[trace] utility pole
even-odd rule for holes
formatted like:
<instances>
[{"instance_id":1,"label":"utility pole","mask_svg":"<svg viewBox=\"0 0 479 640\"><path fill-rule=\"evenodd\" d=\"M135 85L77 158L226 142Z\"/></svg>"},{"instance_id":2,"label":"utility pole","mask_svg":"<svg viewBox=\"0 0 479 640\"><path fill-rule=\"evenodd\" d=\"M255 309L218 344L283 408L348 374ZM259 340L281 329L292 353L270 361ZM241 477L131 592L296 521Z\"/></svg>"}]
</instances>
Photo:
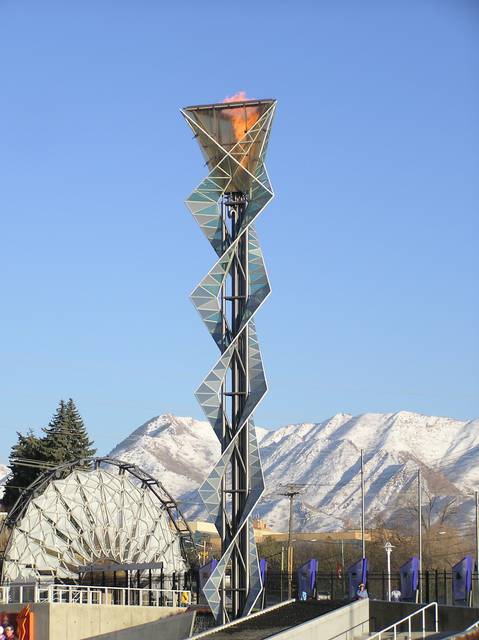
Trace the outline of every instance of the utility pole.
<instances>
[{"instance_id":1,"label":"utility pole","mask_svg":"<svg viewBox=\"0 0 479 640\"><path fill-rule=\"evenodd\" d=\"M365 509L364 486L364 462L363 449L361 449L360 456L361 480L361 530L362 552L362 556L363 560L366 556L365 549Z\"/></svg>"},{"instance_id":2,"label":"utility pole","mask_svg":"<svg viewBox=\"0 0 479 640\"><path fill-rule=\"evenodd\" d=\"M292 596L292 584L293 562L293 547L292 543L293 523L293 510L294 498L298 495L302 493L304 486L303 484L288 484L280 494L289 498L290 503L289 508L289 521L288 534L287 557L287 582L288 586L287 590L288 596L288 601Z\"/></svg>"},{"instance_id":3,"label":"utility pole","mask_svg":"<svg viewBox=\"0 0 479 640\"><path fill-rule=\"evenodd\" d=\"M423 603L422 602L422 567L423 563L422 552L422 487L421 472L418 468L417 475L417 479L418 487L417 485L418 505L418 540L419 578L419 602Z\"/></svg>"},{"instance_id":4,"label":"utility pole","mask_svg":"<svg viewBox=\"0 0 479 640\"><path fill-rule=\"evenodd\" d=\"M289 519L288 540L287 568L288 576L288 599L291 599L292 595L292 583L293 561L292 529L293 525L293 504L294 498L297 493L289 493L290 507Z\"/></svg>"},{"instance_id":5,"label":"utility pole","mask_svg":"<svg viewBox=\"0 0 479 640\"><path fill-rule=\"evenodd\" d=\"M387 562L388 584L388 600L390 603L391 599L391 555L392 549L395 547L388 541L387 541L384 546L387 556Z\"/></svg>"}]
</instances>

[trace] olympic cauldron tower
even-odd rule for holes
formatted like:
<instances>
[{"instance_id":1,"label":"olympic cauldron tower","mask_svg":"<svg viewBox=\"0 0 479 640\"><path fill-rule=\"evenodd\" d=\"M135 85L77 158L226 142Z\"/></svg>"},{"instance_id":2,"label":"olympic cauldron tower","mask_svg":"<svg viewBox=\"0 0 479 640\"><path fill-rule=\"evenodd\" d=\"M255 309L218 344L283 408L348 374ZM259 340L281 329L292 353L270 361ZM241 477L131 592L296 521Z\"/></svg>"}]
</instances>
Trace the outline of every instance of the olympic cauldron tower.
<instances>
[{"instance_id":1,"label":"olympic cauldron tower","mask_svg":"<svg viewBox=\"0 0 479 640\"><path fill-rule=\"evenodd\" d=\"M196 392L196 396L221 443L221 457L200 489L200 494L210 515L214 520L222 541L222 556L203 589L214 616L220 623L249 614L261 592L262 586L251 515L265 487L252 414L267 388L254 322L256 312L271 291L254 224L255 220L273 196L264 160L276 104L276 100L247 100L183 108L182 112L200 145L210 172L185 202L218 256L216 263L191 294L191 298L220 351L220 357Z\"/></svg>"}]
</instances>

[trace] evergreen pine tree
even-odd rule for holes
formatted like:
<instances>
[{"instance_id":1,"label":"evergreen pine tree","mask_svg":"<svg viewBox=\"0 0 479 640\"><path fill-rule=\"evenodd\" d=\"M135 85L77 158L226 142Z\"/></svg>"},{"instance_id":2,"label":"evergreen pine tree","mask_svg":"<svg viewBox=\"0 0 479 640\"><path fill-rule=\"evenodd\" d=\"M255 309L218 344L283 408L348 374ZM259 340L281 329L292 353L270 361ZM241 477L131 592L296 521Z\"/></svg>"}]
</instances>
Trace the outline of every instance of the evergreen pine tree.
<instances>
[{"instance_id":1,"label":"evergreen pine tree","mask_svg":"<svg viewBox=\"0 0 479 640\"><path fill-rule=\"evenodd\" d=\"M43 429L44 435L41 439L40 445L42 457L46 460L56 465L62 464L69 459L68 455L69 435L66 426L66 403L62 399L55 413L47 426Z\"/></svg>"},{"instance_id":2,"label":"evergreen pine tree","mask_svg":"<svg viewBox=\"0 0 479 640\"><path fill-rule=\"evenodd\" d=\"M41 452L40 439L35 436L30 429L25 436L17 431L18 439L17 443L13 446L9 458L9 465L11 473L5 485L5 489L2 501L6 509L10 510L20 496L23 490L29 486L45 469L42 467L35 467L33 462L30 467L27 462L21 461L36 461L41 462L42 458Z\"/></svg>"},{"instance_id":3,"label":"evergreen pine tree","mask_svg":"<svg viewBox=\"0 0 479 640\"><path fill-rule=\"evenodd\" d=\"M82 419L75 405L74 401L70 398L67 402L61 400L57 410L49 424L44 430L45 435L41 440L41 449L43 457L47 462L59 465L67 462L71 462L81 458L88 458L94 456L96 449L93 448L93 444L90 440Z\"/></svg>"},{"instance_id":4,"label":"evergreen pine tree","mask_svg":"<svg viewBox=\"0 0 479 640\"><path fill-rule=\"evenodd\" d=\"M10 467L12 474L6 483L4 496L2 502L9 511L25 488L47 469L83 458L89 458L95 456L96 450L90 440L82 419L73 400L69 398L68 402L61 400L55 413L47 426L43 429L44 435L41 439L37 437L30 430L25 436L18 432L18 442L13 447L10 454ZM22 459L28 462L22 464ZM40 466L34 466L37 461Z\"/></svg>"},{"instance_id":5,"label":"evergreen pine tree","mask_svg":"<svg viewBox=\"0 0 479 640\"><path fill-rule=\"evenodd\" d=\"M73 460L84 458L92 458L96 453L96 448L93 447L93 443L89 438L88 434L83 421L75 405L74 401L70 398L66 405L66 411L68 428L71 433L71 440L70 444L71 458Z\"/></svg>"}]
</instances>

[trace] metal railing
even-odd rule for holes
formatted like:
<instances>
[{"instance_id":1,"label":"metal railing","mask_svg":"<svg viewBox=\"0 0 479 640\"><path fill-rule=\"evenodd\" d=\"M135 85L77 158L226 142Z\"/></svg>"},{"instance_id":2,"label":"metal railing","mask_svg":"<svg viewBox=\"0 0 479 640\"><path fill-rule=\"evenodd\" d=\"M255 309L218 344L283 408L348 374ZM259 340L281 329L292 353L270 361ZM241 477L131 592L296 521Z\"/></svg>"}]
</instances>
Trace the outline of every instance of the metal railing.
<instances>
[{"instance_id":1,"label":"metal railing","mask_svg":"<svg viewBox=\"0 0 479 640\"><path fill-rule=\"evenodd\" d=\"M471 625L465 630L467 632L478 628L479 626L479 620L478 620Z\"/></svg>"},{"instance_id":2,"label":"metal railing","mask_svg":"<svg viewBox=\"0 0 479 640\"><path fill-rule=\"evenodd\" d=\"M408 638L412 639L412 626L411 622L414 617L421 614L422 618L422 637L426 638L426 617L425 613L428 608L434 608L434 630L437 634L438 630L438 605L436 602L432 602L406 617L383 629L369 636L368 640L376 639L381 640L384 634L389 634L392 632L393 639L397 640L397 627L402 624L408 623Z\"/></svg>"},{"instance_id":3,"label":"metal railing","mask_svg":"<svg viewBox=\"0 0 479 640\"><path fill-rule=\"evenodd\" d=\"M191 591L187 590L122 587L91 586L85 585L54 585L23 584L19 585L5 585L0 587L0 604L39 602L73 604L99 604L118 605L188 607L191 603Z\"/></svg>"}]
</instances>

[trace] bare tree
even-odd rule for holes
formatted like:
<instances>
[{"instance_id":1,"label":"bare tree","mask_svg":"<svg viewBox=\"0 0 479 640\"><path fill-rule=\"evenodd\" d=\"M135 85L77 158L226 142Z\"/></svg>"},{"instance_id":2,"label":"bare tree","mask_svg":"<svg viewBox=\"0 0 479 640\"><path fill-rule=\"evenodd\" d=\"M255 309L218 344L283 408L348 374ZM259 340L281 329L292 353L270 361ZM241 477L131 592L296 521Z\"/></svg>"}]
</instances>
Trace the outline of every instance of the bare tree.
<instances>
[{"instance_id":1,"label":"bare tree","mask_svg":"<svg viewBox=\"0 0 479 640\"><path fill-rule=\"evenodd\" d=\"M426 483L423 487L422 514L423 549L423 569L444 568L450 566L456 562L460 556L469 550L468 534L454 524L454 518L458 512L458 501L456 495L435 494ZM389 523L394 530L401 531L413 541L413 552L417 555L417 534L418 506L414 486L410 486L408 491L404 493L396 511Z\"/></svg>"}]
</instances>

